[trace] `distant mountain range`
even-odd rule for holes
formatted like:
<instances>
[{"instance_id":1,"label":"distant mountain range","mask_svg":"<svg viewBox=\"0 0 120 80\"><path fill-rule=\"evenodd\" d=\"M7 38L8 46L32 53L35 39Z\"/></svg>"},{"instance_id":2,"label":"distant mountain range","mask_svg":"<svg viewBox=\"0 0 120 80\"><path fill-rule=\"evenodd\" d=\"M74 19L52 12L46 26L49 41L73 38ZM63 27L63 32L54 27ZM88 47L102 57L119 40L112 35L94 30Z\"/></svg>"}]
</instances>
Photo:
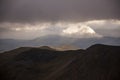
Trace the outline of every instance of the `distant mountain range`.
<instances>
[{"instance_id":1,"label":"distant mountain range","mask_svg":"<svg viewBox=\"0 0 120 80\"><path fill-rule=\"evenodd\" d=\"M96 44L84 50L82 49L75 50L61 51L59 51L57 50L47 46L37 47L38 48L32 47L21 47L10 51L6 51L6 52L0 54L0 80L120 80L120 46L113 46L100 44Z\"/></svg>"},{"instance_id":2,"label":"distant mountain range","mask_svg":"<svg viewBox=\"0 0 120 80\"><path fill-rule=\"evenodd\" d=\"M114 45L120 45L120 38L107 37L97 38L72 38L68 37L58 36L52 35L54 36L49 35L51 36L46 36L38 38L31 40L23 40L7 39L0 39L0 52L1 52L14 49L22 46L25 47L29 46L34 47L44 46L44 45L56 47L61 47L62 45L62 47L67 45L68 48L68 44L72 49L72 47L75 48L84 48L84 49L89 47L91 45L95 44L99 44Z\"/></svg>"}]
</instances>

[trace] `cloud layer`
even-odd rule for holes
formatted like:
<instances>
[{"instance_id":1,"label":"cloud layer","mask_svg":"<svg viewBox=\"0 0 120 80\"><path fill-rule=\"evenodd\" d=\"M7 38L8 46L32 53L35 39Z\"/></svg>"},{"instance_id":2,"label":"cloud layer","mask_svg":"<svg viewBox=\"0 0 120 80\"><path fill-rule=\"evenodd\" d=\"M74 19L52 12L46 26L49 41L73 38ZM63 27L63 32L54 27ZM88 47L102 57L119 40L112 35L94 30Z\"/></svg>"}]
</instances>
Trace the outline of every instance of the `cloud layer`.
<instances>
[{"instance_id":1,"label":"cloud layer","mask_svg":"<svg viewBox=\"0 0 120 80\"><path fill-rule=\"evenodd\" d=\"M21 39L33 39L39 37L51 35L55 35L68 37L77 38L84 38L101 37L105 37L103 36L112 37L120 37L120 21L118 20L92 20L94 21L89 21L73 23L71 22L65 22L49 23L51 22L41 23L38 22L34 23L7 23L9 22L1 23L0 26L0 38L4 38Z\"/></svg>"},{"instance_id":2,"label":"cloud layer","mask_svg":"<svg viewBox=\"0 0 120 80\"><path fill-rule=\"evenodd\" d=\"M0 0L0 21L3 22L33 22L37 21L44 22L48 22L65 21L82 21L98 19L120 19L120 4L119 6L120 1L118 0Z\"/></svg>"}]
</instances>

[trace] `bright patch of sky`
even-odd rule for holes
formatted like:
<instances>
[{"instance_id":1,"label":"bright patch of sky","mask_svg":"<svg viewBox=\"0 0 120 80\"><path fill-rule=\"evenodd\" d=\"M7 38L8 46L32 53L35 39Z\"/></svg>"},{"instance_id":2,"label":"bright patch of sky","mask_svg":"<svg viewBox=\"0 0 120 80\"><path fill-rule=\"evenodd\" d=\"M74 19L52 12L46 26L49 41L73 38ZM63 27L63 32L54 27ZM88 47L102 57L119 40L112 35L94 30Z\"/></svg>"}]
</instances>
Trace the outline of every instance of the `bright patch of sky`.
<instances>
[{"instance_id":1,"label":"bright patch of sky","mask_svg":"<svg viewBox=\"0 0 120 80\"><path fill-rule=\"evenodd\" d=\"M120 21L118 20L91 20L93 21L77 22L62 22L52 23L48 22L40 23L39 22L33 23L10 23L8 22L0 23L0 38L9 39L7 38L16 39L32 39L43 36L50 35L55 35L71 37L76 38L85 38L98 37L102 37L106 36L111 37L120 37Z\"/></svg>"}]
</instances>

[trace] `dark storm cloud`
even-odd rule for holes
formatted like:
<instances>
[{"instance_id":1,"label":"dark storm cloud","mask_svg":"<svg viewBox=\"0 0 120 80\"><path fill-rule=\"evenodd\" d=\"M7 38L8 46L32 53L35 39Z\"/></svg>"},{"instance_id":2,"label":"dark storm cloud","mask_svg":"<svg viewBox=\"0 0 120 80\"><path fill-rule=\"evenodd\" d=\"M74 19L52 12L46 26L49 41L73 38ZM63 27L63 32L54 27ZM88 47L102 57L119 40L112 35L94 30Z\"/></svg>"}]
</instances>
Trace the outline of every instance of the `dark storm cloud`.
<instances>
[{"instance_id":1,"label":"dark storm cloud","mask_svg":"<svg viewBox=\"0 0 120 80\"><path fill-rule=\"evenodd\" d=\"M6 21L15 22L19 22L36 21L70 21L79 21L95 19L120 19L120 15L119 3L120 1L118 0L1 0L0 3L0 21L2 22Z\"/></svg>"},{"instance_id":2,"label":"dark storm cloud","mask_svg":"<svg viewBox=\"0 0 120 80\"><path fill-rule=\"evenodd\" d=\"M8 28L0 27L0 33L7 32L10 30Z\"/></svg>"}]
</instances>

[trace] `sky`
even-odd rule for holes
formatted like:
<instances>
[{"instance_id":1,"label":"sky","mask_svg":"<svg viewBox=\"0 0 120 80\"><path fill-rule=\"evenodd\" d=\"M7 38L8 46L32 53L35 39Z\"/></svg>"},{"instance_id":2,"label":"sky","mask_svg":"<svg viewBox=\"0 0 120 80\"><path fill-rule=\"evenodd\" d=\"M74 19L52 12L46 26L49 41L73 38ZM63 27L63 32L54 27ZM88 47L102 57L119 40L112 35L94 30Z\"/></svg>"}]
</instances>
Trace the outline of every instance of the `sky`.
<instances>
[{"instance_id":1,"label":"sky","mask_svg":"<svg viewBox=\"0 0 120 80\"><path fill-rule=\"evenodd\" d=\"M78 38L86 38L99 37L99 38L107 36L108 37L115 37L119 38L120 36L120 8L120 1L118 0L0 0L0 39L32 39L43 36L52 35L56 35L69 37Z\"/></svg>"}]
</instances>

